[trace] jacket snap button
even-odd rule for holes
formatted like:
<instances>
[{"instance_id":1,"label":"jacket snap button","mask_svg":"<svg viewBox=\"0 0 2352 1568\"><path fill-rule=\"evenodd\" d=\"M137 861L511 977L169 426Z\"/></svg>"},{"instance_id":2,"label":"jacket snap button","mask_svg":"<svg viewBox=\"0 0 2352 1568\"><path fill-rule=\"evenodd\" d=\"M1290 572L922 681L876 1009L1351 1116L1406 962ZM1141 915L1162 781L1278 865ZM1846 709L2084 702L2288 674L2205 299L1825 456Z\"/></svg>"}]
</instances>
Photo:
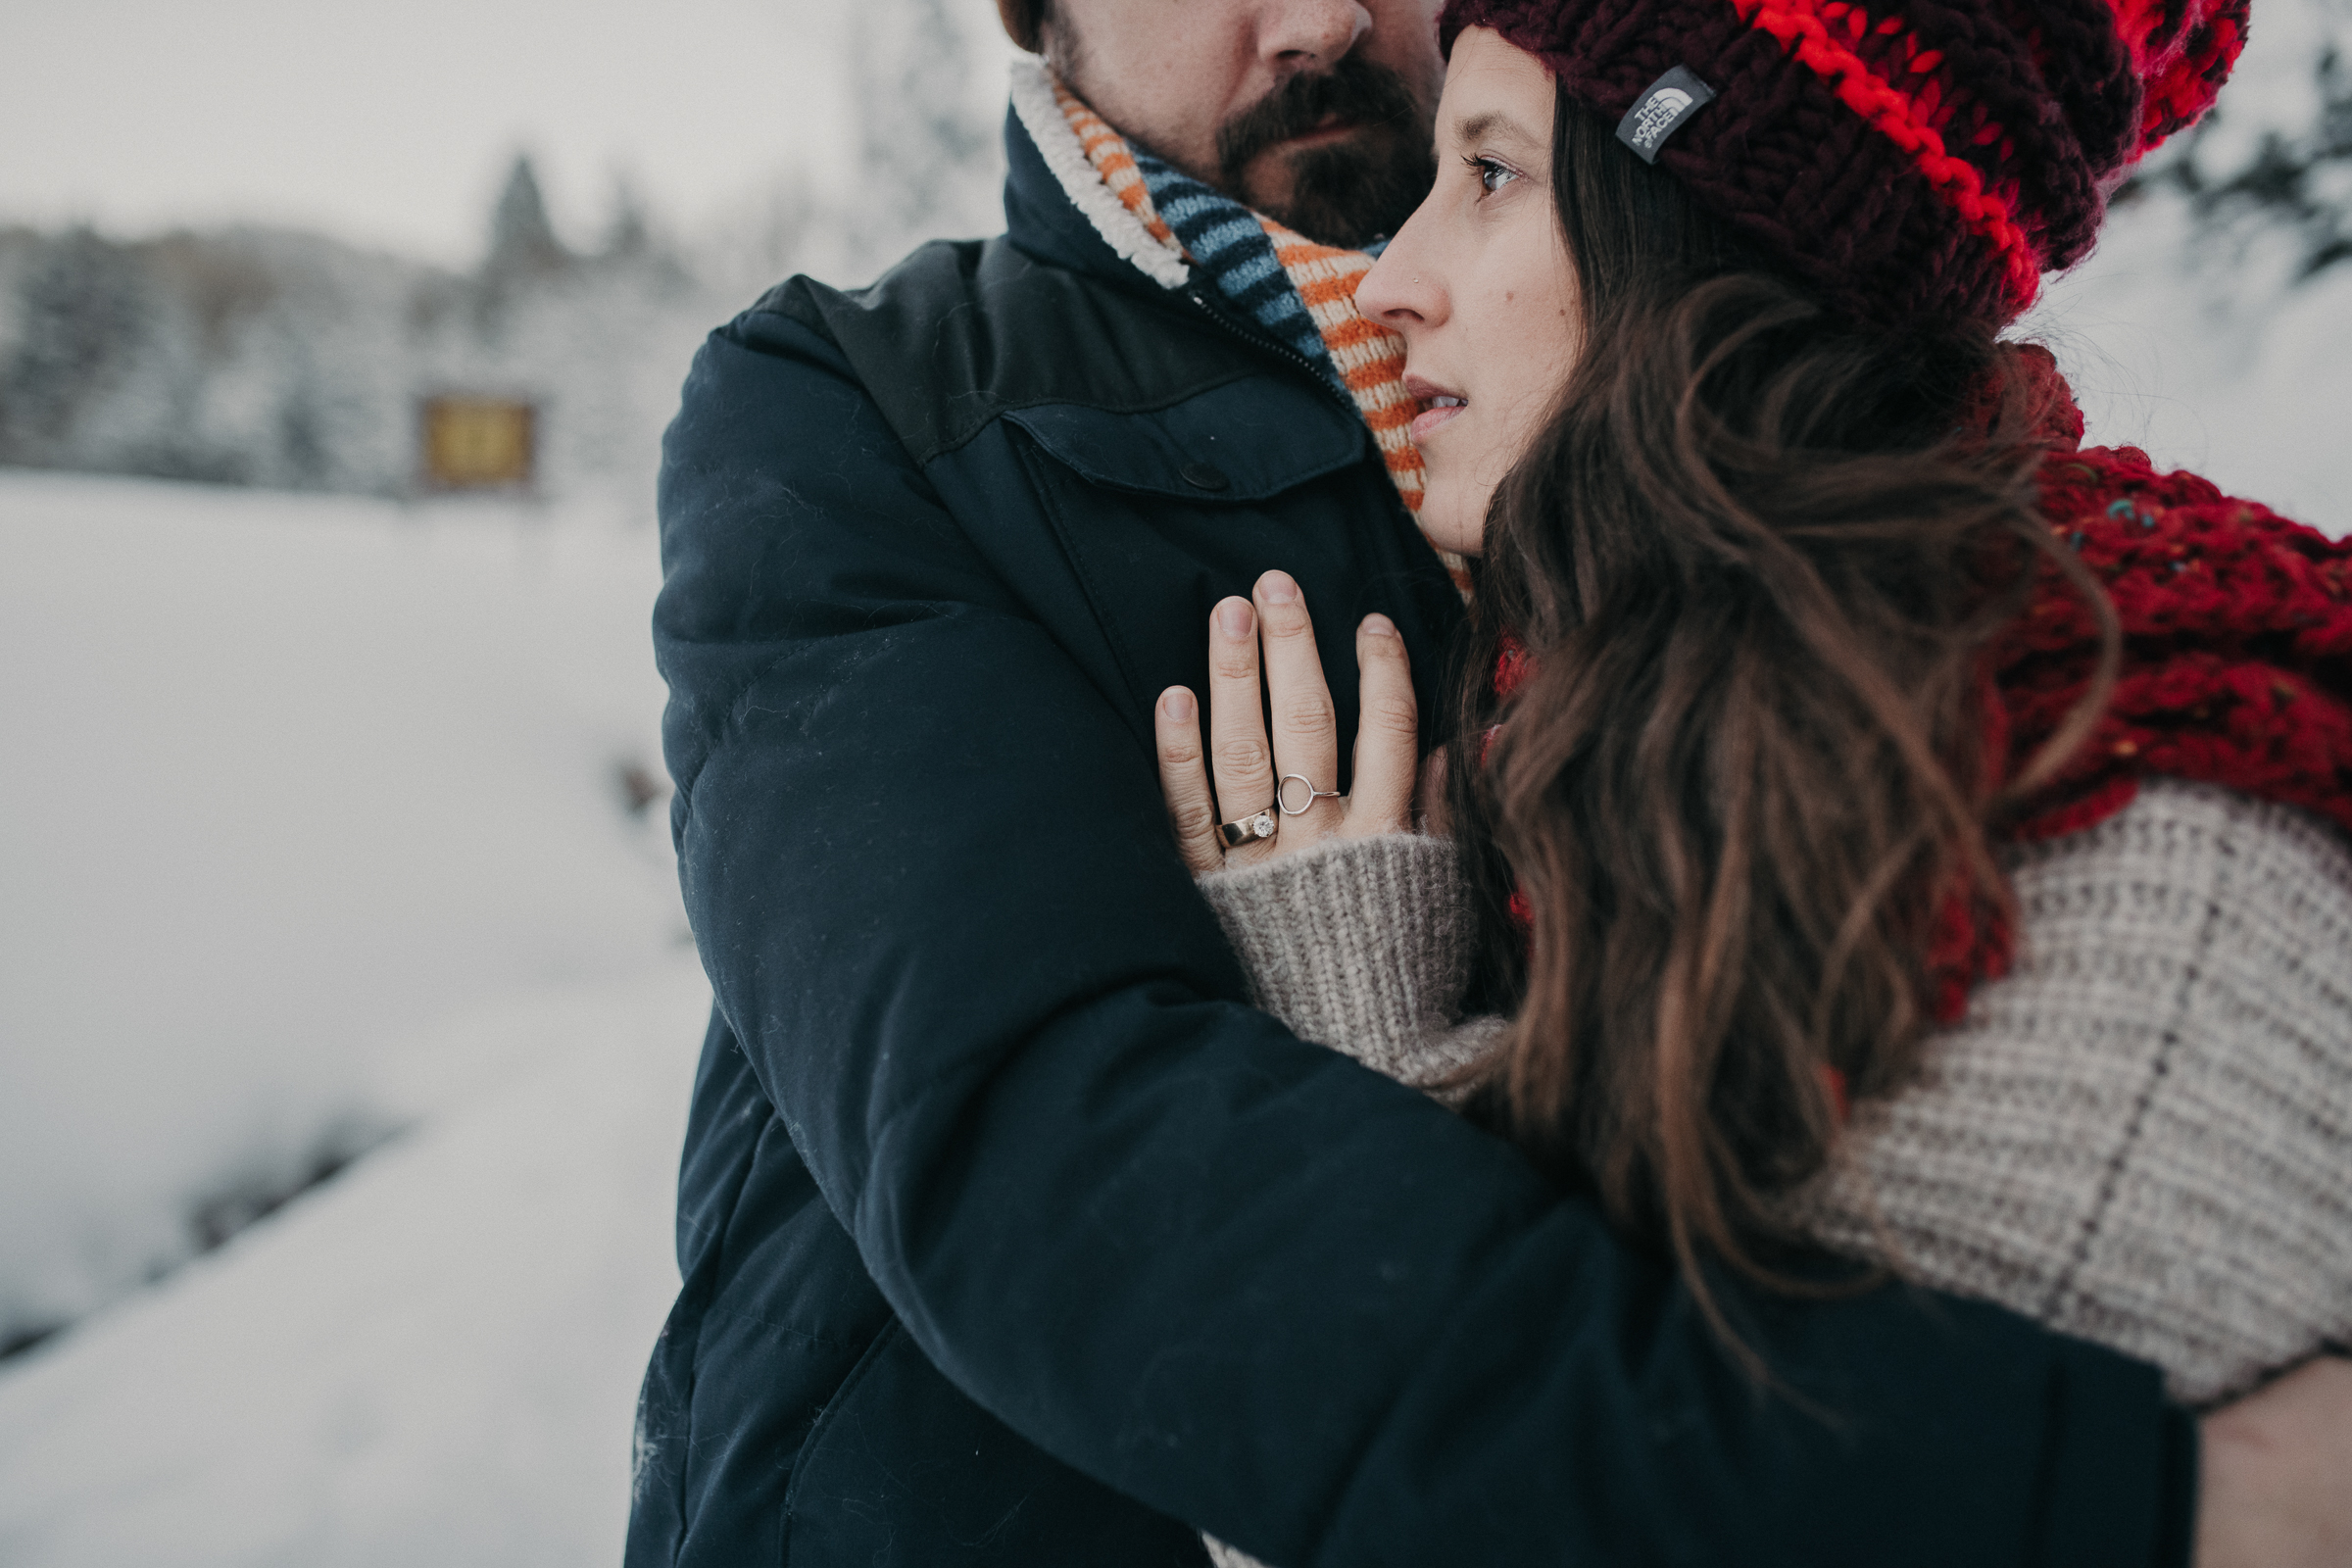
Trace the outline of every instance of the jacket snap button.
<instances>
[{"instance_id":1,"label":"jacket snap button","mask_svg":"<svg viewBox=\"0 0 2352 1568\"><path fill-rule=\"evenodd\" d=\"M1230 487L1230 480L1224 472L1208 463L1195 462L1184 466L1180 470L1181 477L1190 484L1200 489L1213 492L1222 491Z\"/></svg>"}]
</instances>

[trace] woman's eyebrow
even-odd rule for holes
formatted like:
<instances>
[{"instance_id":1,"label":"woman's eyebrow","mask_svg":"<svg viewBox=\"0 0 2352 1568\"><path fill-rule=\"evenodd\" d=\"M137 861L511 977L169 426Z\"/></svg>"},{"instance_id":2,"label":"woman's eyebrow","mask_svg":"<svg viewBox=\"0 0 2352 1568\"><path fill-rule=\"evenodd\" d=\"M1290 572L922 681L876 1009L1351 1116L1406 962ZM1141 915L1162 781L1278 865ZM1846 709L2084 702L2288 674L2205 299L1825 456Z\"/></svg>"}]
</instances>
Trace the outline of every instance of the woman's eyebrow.
<instances>
[{"instance_id":1,"label":"woman's eyebrow","mask_svg":"<svg viewBox=\"0 0 2352 1568\"><path fill-rule=\"evenodd\" d=\"M1474 142L1497 133L1518 138L1523 141L1532 139L1507 114L1498 110L1490 110L1473 115L1456 122L1453 135L1458 142Z\"/></svg>"}]
</instances>

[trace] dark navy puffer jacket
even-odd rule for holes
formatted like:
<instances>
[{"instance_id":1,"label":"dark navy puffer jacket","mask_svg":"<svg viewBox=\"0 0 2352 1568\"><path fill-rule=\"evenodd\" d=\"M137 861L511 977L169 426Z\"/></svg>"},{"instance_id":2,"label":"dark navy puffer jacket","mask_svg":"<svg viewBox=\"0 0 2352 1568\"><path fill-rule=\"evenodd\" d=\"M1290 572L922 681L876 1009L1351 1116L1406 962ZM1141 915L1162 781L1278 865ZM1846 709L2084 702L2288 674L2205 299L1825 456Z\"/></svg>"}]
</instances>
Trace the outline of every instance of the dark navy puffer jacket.
<instances>
[{"instance_id":1,"label":"dark navy puffer jacket","mask_svg":"<svg viewBox=\"0 0 2352 1568\"><path fill-rule=\"evenodd\" d=\"M1746 1303L1745 1327L1795 1397L1758 1391L1725 1360L1669 1271L1615 1239L1589 1202L1551 1190L1508 1145L1244 1005L1244 979L1166 834L1151 751L1150 705L1168 684L1203 685L1208 608L1278 565L1303 584L1347 731L1355 721L1351 627L1377 608L1403 629L1428 713L1459 607L1345 399L1202 301L1150 284L1117 260L1061 193L1015 124L1004 238L924 248L873 288L846 294L795 279L710 339L666 441L658 633L684 890L716 999L682 1167L677 1240L684 1284L645 1380L628 1559L633 1568L1124 1568L1203 1563L1197 1526L1285 1568L1506 1563L2169 1568L2185 1560L2195 1439L2148 1369L1976 1304L1892 1289L1831 1304Z\"/></svg>"}]
</instances>

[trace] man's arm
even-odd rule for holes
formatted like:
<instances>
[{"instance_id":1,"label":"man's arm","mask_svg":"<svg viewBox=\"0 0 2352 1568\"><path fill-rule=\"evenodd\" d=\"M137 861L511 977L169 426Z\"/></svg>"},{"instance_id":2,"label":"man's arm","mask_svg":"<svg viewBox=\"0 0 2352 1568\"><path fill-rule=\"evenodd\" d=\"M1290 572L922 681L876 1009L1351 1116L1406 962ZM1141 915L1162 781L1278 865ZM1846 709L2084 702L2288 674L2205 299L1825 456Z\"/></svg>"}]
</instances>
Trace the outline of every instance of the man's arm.
<instances>
[{"instance_id":1,"label":"man's arm","mask_svg":"<svg viewBox=\"0 0 2352 1568\"><path fill-rule=\"evenodd\" d=\"M1244 1005L1241 973L1168 841L1152 759L1132 727L980 559L824 340L779 316L753 314L706 347L667 443L660 648L673 694L667 729L686 898L722 1010L882 1291L939 1368L1005 1422L1070 1464L1284 1565L1498 1560L2142 1565L2184 1561L2194 1436L2145 1368L1979 1305L1889 1291L1826 1305L1753 1301L1744 1328L1807 1403L1756 1390L1721 1355L1669 1270L1613 1238L1591 1205L1553 1193L1506 1144Z\"/></svg>"}]
</instances>

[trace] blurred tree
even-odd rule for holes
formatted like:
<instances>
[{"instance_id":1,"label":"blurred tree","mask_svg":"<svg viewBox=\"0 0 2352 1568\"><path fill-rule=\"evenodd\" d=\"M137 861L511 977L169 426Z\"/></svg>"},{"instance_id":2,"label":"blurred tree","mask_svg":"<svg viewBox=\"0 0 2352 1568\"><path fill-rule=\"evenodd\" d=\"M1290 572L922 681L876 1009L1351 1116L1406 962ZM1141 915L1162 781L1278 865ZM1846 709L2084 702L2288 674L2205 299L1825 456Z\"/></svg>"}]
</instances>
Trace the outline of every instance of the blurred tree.
<instances>
[{"instance_id":1,"label":"blurred tree","mask_svg":"<svg viewBox=\"0 0 2352 1568\"><path fill-rule=\"evenodd\" d=\"M1000 99L992 80L984 109L974 81L978 51L966 27L969 12L938 0L876 0L858 10L851 30L852 89L856 106L859 175L841 220L854 236L853 252L867 266L881 266L920 239L994 231L1003 222L997 195L1002 167L997 127Z\"/></svg>"},{"instance_id":2,"label":"blurred tree","mask_svg":"<svg viewBox=\"0 0 2352 1568\"><path fill-rule=\"evenodd\" d=\"M144 269L136 256L82 226L48 241L32 240L18 289L13 349L0 364L0 463L46 466L56 463L78 417L111 386L127 374L149 333L152 311Z\"/></svg>"},{"instance_id":3,"label":"blurred tree","mask_svg":"<svg viewBox=\"0 0 2352 1568\"><path fill-rule=\"evenodd\" d=\"M2344 60L2352 29L2339 3L2320 0L2278 20L2308 31L2278 72L2245 74L2231 82L2216 111L2175 145L2160 152L2118 197L2169 190L2186 198L2201 229L2214 238L2241 240L2283 231L2297 251L2293 276L2304 280L2352 257L2352 72Z\"/></svg>"},{"instance_id":4,"label":"blurred tree","mask_svg":"<svg viewBox=\"0 0 2352 1568\"><path fill-rule=\"evenodd\" d=\"M555 274L566 270L572 259L554 231L531 159L527 154L517 154L493 211L489 247L484 266L485 274L500 281Z\"/></svg>"},{"instance_id":5,"label":"blurred tree","mask_svg":"<svg viewBox=\"0 0 2352 1568\"><path fill-rule=\"evenodd\" d=\"M694 274L655 218L641 188L625 171L616 171L612 177L609 216L597 264L604 269L627 270L638 275L646 285L673 298L693 288Z\"/></svg>"},{"instance_id":6,"label":"blurred tree","mask_svg":"<svg viewBox=\"0 0 2352 1568\"><path fill-rule=\"evenodd\" d=\"M641 257L652 251L656 245L653 223L644 195L632 177L624 171L615 171L612 180L609 216L601 255L610 260L627 260Z\"/></svg>"}]
</instances>

